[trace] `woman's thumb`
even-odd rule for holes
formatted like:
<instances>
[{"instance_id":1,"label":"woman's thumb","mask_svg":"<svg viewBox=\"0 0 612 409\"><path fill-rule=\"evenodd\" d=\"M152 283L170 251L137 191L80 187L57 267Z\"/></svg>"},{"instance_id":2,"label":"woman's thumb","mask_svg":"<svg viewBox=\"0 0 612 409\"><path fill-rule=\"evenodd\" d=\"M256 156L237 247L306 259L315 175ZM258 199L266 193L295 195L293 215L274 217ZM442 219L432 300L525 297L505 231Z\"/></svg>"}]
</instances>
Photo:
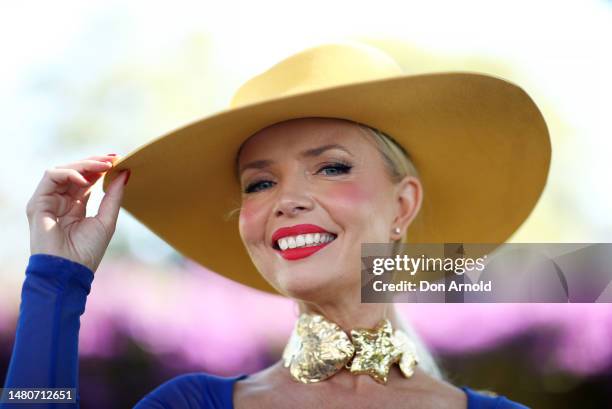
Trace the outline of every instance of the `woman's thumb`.
<instances>
[{"instance_id":1,"label":"woman's thumb","mask_svg":"<svg viewBox=\"0 0 612 409\"><path fill-rule=\"evenodd\" d=\"M95 216L105 227L107 231L114 232L116 223L118 216L124 191L124 186L130 175L130 170L126 170L121 172L111 183L100 204L97 215Z\"/></svg>"}]
</instances>

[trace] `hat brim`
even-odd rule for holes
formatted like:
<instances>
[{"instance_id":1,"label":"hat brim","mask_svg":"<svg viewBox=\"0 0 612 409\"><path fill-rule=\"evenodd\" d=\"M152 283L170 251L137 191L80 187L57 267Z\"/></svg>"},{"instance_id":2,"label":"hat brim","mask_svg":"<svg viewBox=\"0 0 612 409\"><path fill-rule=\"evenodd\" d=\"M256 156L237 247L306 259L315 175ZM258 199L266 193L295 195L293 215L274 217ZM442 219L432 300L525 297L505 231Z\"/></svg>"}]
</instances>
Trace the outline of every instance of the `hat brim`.
<instances>
[{"instance_id":1,"label":"hat brim","mask_svg":"<svg viewBox=\"0 0 612 409\"><path fill-rule=\"evenodd\" d=\"M390 135L408 150L419 173L424 190L421 210L407 231L407 243L504 243L529 216L545 185L550 165L551 145L545 121L535 103L521 88L504 80L486 75L470 73L440 73L411 76L402 76L345 85L282 97L222 111L199 120L151 141L123 157L104 177L103 191L122 169L131 169L130 183L126 187L122 203L123 208L181 254L214 271L249 286L265 291L276 292L261 276L254 266L239 235L237 215L228 219L227 213L240 206L241 194L235 175L235 157L242 142L262 128L284 120L305 117L342 118L370 125Z\"/></svg>"}]
</instances>

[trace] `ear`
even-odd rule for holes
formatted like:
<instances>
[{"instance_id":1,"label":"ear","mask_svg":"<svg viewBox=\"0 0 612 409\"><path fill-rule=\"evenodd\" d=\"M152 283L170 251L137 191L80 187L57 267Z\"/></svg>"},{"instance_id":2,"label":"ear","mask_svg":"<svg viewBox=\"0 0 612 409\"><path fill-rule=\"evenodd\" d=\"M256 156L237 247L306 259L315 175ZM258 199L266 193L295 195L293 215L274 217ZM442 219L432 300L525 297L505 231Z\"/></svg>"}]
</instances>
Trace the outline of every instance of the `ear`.
<instances>
[{"instance_id":1,"label":"ear","mask_svg":"<svg viewBox=\"0 0 612 409\"><path fill-rule=\"evenodd\" d=\"M391 236L392 240L400 240L405 234L411 222L417 215L420 209L422 201L423 191L422 185L417 177L408 175L396 185L396 192L395 196L397 205L397 212L391 230ZM400 234L393 233L393 230L396 226L400 228Z\"/></svg>"}]
</instances>

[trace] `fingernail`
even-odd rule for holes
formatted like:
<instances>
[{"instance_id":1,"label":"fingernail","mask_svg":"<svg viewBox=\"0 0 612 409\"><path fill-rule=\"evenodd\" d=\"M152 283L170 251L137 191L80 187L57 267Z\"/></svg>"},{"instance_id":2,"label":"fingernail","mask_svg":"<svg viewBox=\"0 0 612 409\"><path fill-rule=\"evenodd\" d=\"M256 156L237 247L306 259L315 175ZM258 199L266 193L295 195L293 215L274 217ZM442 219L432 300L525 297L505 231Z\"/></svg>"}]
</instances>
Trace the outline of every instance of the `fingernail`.
<instances>
[{"instance_id":1,"label":"fingernail","mask_svg":"<svg viewBox=\"0 0 612 409\"><path fill-rule=\"evenodd\" d=\"M92 173L86 173L83 175L86 180L91 183L93 182L99 177L98 174Z\"/></svg>"},{"instance_id":2,"label":"fingernail","mask_svg":"<svg viewBox=\"0 0 612 409\"><path fill-rule=\"evenodd\" d=\"M129 170L127 170L127 175L124 181L124 185L126 185L127 184L131 174L131 171Z\"/></svg>"},{"instance_id":3,"label":"fingernail","mask_svg":"<svg viewBox=\"0 0 612 409\"><path fill-rule=\"evenodd\" d=\"M117 156L117 154L115 153L111 153L107 154L107 156Z\"/></svg>"}]
</instances>

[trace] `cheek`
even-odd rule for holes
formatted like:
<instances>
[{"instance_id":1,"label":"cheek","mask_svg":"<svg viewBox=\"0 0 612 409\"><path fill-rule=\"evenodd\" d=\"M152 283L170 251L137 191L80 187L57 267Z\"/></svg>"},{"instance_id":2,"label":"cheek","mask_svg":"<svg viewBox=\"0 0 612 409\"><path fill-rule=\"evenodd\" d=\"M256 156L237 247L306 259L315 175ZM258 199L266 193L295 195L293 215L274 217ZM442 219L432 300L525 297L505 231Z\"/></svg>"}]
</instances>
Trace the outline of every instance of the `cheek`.
<instances>
[{"instance_id":1,"label":"cheek","mask_svg":"<svg viewBox=\"0 0 612 409\"><path fill-rule=\"evenodd\" d=\"M326 206L331 214L330 216L345 227L350 226L356 228L369 218L373 211L372 207L374 198L376 193L362 184L358 183L347 182L345 183L334 183L325 193L325 198Z\"/></svg>"},{"instance_id":2,"label":"cheek","mask_svg":"<svg viewBox=\"0 0 612 409\"><path fill-rule=\"evenodd\" d=\"M262 235L265 229L265 219L264 217L265 213L262 205L255 202L257 201L247 201L242 203L239 219L239 227L241 235L246 242L255 240Z\"/></svg>"},{"instance_id":3,"label":"cheek","mask_svg":"<svg viewBox=\"0 0 612 409\"><path fill-rule=\"evenodd\" d=\"M360 213L364 210L370 208L372 203L374 191L370 189L362 184L354 183L339 183L331 185L325 193L325 197L329 200L329 202L335 209L342 210L345 214Z\"/></svg>"},{"instance_id":4,"label":"cheek","mask_svg":"<svg viewBox=\"0 0 612 409\"><path fill-rule=\"evenodd\" d=\"M387 214L389 201L380 199L388 197L389 193L380 184L370 183L361 183L338 183L331 186L325 194L327 201L326 207L330 210L332 218L342 225L346 229L352 230L353 234L362 235L361 239L374 241L379 240L384 240L385 225L383 221L386 220L385 214Z\"/></svg>"}]
</instances>

